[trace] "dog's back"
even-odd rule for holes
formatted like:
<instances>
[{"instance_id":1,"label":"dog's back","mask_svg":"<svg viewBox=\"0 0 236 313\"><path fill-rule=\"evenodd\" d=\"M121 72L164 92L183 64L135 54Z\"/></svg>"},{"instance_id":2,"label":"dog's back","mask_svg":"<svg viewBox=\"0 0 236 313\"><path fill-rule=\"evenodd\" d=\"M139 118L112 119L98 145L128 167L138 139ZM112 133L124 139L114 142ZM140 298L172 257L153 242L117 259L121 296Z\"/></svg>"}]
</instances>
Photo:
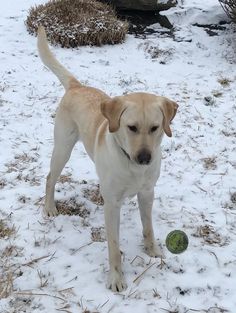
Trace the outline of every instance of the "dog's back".
<instances>
[{"instance_id":1,"label":"dog's back","mask_svg":"<svg viewBox=\"0 0 236 313\"><path fill-rule=\"evenodd\" d=\"M78 137L84 144L87 152L93 160L93 154L97 131L99 127L106 118L101 113L101 103L106 100L111 99L104 92L92 87L84 86L56 59L50 50L48 44L44 27L40 26L38 30L38 47L39 55L42 61L58 78L66 90L66 93L61 101L57 115L60 115L60 119L67 118L71 118L71 121L77 125Z\"/></svg>"}]
</instances>

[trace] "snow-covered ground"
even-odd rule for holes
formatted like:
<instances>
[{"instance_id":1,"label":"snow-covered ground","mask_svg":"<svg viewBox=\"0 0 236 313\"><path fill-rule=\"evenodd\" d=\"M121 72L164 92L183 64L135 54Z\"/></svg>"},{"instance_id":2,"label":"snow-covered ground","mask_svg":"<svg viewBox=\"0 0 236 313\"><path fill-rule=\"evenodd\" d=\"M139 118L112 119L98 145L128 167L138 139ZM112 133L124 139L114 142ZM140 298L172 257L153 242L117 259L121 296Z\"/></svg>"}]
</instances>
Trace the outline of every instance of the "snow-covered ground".
<instances>
[{"instance_id":1,"label":"snow-covered ground","mask_svg":"<svg viewBox=\"0 0 236 313\"><path fill-rule=\"evenodd\" d=\"M174 38L164 34L153 34L142 40L128 35L125 44L115 46L89 47L67 50L52 48L58 59L84 83L97 87L112 95L133 91L145 91L167 96L179 103L179 110L172 126L173 138L164 138L162 172L155 190L155 200L153 212L156 237L164 247L166 258L162 264L159 259L150 258L143 252L141 228L136 199L126 201L122 209L120 242L123 253L123 266L129 289L119 294L114 294L105 287L108 266L107 249L104 233L103 210L97 195L98 182L94 166L85 153L82 144L77 145L56 188L56 198L63 210L66 201L74 215L60 215L55 218L46 220L41 216L46 176L48 172L53 140L53 119L58 102L64 90L53 74L43 67L36 50L36 39L27 33L24 23L29 6L44 2L37 0L9 0L1 4L0 23L0 188L0 230L5 227L8 234L0 240L0 309L0 313L45 312L108 312L116 313L131 312L167 312L178 313L191 312L210 313L235 312L236 308L236 124L236 56L235 33L232 25L226 24L219 30L212 30L217 36L209 36L204 28L192 25L214 23L227 19L217 0L178 1L182 4L164 13L175 25ZM165 249L165 236L173 229L183 229L189 236L189 247L185 253L175 256Z\"/></svg>"}]
</instances>

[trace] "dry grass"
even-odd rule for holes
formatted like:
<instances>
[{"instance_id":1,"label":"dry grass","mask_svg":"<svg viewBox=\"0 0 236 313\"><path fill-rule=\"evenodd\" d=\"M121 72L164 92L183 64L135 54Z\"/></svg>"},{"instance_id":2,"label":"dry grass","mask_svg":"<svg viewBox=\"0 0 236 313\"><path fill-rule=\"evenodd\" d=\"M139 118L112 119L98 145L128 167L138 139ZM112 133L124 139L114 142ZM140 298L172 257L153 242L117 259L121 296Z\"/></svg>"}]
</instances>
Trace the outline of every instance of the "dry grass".
<instances>
[{"instance_id":1,"label":"dry grass","mask_svg":"<svg viewBox=\"0 0 236 313\"><path fill-rule=\"evenodd\" d=\"M236 210L236 192L232 192L234 193L230 193L230 201L229 201L225 203L224 203L223 207L228 210L232 210L232 211Z\"/></svg>"},{"instance_id":2,"label":"dry grass","mask_svg":"<svg viewBox=\"0 0 236 313\"><path fill-rule=\"evenodd\" d=\"M92 241L97 242L102 242L106 241L105 231L104 227L92 227L91 229L91 233Z\"/></svg>"},{"instance_id":3,"label":"dry grass","mask_svg":"<svg viewBox=\"0 0 236 313\"><path fill-rule=\"evenodd\" d=\"M29 154L24 152L24 153L14 156L14 160L4 164L6 168L6 173L18 172L17 173L16 180L25 182L29 182L31 186L39 186L41 183L41 177L37 176L36 172L37 168L36 166L32 167L31 163L36 163L38 159L38 155L36 152L33 156ZM27 169L28 174L24 174ZM30 163L30 167L29 169L29 165Z\"/></svg>"},{"instance_id":4,"label":"dry grass","mask_svg":"<svg viewBox=\"0 0 236 313\"><path fill-rule=\"evenodd\" d=\"M153 290L153 297L159 299L161 299L161 297L159 293L155 287Z\"/></svg>"},{"instance_id":5,"label":"dry grass","mask_svg":"<svg viewBox=\"0 0 236 313\"><path fill-rule=\"evenodd\" d=\"M147 50L147 52L151 57L153 59L161 58L165 60L160 62L163 64L166 63L172 58L174 51L173 49L164 50L159 48L158 46L150 46Z\"/></svg>"},{"instance_id":6,"label":"dry grass","mask_svg":"<svg viewBox=\"0 0 236 313\"><path fill-rule=\"evenodd\" d=\"M56 201L56 206L58 210L59 214L66 215L77 215L83 218L87 218L90 214L90 211L86 208L84 203L77 203L77 202L75 198L71 198L71 199L63 201Z\"/></svg>"},{"instance_id":7,"label":"dry grass","mask_svg":"<svg viewBox=\"0 0 236 313\"><path fill-rule=\"evenodd\" d=\"M100 193L99 187L98 183L97 185L95 185L91 188L87 188L83 190L84 194L84 197L90 201L97 205L104 205L104 201L103 198Z\"/></svg>"},{"instance_id":8,"label":"dry grass","mask_svg":"<svg viewBox=\"0 0 236 313\"><path fill-rule=\"evenodd\" d=\"M222 7L226 13L235 24L236 22L236 0L219 0L220 3Z\"/></svg>"},{"instance_id":9,"label":"dry grass","mask_svg":"<svg viewBox=\"0 0 236 313\"><path fill-rule=\"evenodd\" d=\"M9 245L5 247L5 248L1 253L2 260L3 258L7 258L12 257L10 258L17 257L22 257L23 255L22 251L23 251L24 248L20 247L18 247L15 245L9 244Z\"/></svg>"},{"instance_id":10,"label":"dry grass","mask_svg":"<svg viewBox=\"0 0 236 313\"><path fill-rule=\"evenodd\" d=\"M17 180L27 182L32 186L40 186L41 182L40 177L35 177L35 176L31 174L32 175L27 174L25 175L20 171L16 178Z\"/></svg>"},{"instance_id":11,"label":"dry grass","mask_svg":"<svg viewBox=\"0 0 236 313\"><path fill-rule=\"evenodd\" d=\"M9 297L11 294L13 290L13 282L16 276L16 274L12 265L10 261L14 255L19 255L16 246L12 245L8 245L6 248L1 251L0 266L0 299ZM10 237L16 233L16 230L14 226L8 226L5 220L0 220L0 240L4 239L8 241Z\"/></svg>"},{"instance_id":12,"label":"dry grass","mask_svg":"<svg viewBox=\"0 0 236 313\"><path fill-rule=\"evenodd\" d=\"M59 182L63 184L64 183L73 183L74 182L71 176L73 175L69 174L66 174L68 175L61 175L59 179Z\"/></svg>"},{"instance_id":13,"label":"dry grass","mask_svg":"<svg viewBox=\"0 0 236 313\"><path fill-rule=\"evenodd\" d=\"M20 313L33 312L31 305L33 300L27 296L22 295L18 296L19 295L13 295L15 296L11 298L9 302L11 309L11 311L4 311L4 313ZM34 305L34 312L37 308L37 305Z\"/></svg>"},{"instance_id":14,"label":"dry grass","mask_svg":"<svg viewBox=\"0 0 236 313\"><path fill-rule=\"evenodd\" d=\"M148 41L143 44L139 45L139 49L142 46L144 46L144 51L152 58L150 59L156 60L158 59L161 64L165 64L169 62L173 57L174 51L174 49L170 49L166 50L160 48L160 47L149 41Z\"/></svg>"},{"instance_id":15,"label":"dry grass","mask_svg":"<svg viewBox=\"0 0 236 313\"><path fill-rule=\"evenodd\" d=\"M48 284L48 279L47 279L45 274L44 274L39 270L37 270L38 275L40 284L39 285L40 289L41 289L47 286Z\"/></svg>"},{"instance_id":16,"label":"dry grass","mask_svg":"<svg viewBox=\"0 0 236 313\"><path fill-rule=\"evenodd\" d=\"M212 93L212 95L216 98L222 97L223 95L223 93L222 92L217 90L213 90Z\"/></svg>"},{"instance_id":17,"label":"dry grass","mask_svg":"<svg viewBox=\"0 0 236 313\"><path fill-rule=\"evenodd\" d=\"M43 25L45 27L48 38L51 43L60 45L63 47L75 47L83 45L95 45L100 46L103 44L115 44L123 42L128 29L128 22L118 20L113 9L110 5L93 0L52 0L44 4L43 4L30 8L26 23L27 30L32 34L36 33L39 25Z\"/></svg>"},{"instance_id":18,"label":"dry grass","mask_svg":"<svg viewBox=\"0 0 236 313\"><path fill-rule=\"evenodd\" d=\"M31 163L36 163L38 155L32 156L27 153L23 152L25 153L19 154L14 156L14 160L11 161L5 164L5 166L7 169L6 173L16 172L20 170L21 171L22 171L28 168L30 162Z\"/></svg>"},{"instance_id":19,"label":"dry grass","mask_svg":"<svg viewBox=\"0 0 236 313\"><path fill-rule=\"evenodd\" d=\"M16 161L16 165L18 163L26 163L37 162L37 158L34 157L24 152L24 153L17 155L14 157Z\"/></svg>"},{"instance_id":20,"label":"dry grass","mask_svg":"<svg viewBox=\"0 0 236 313\"><path fill-rule=\"evenodd\" d=\"M215 170L217 168L216 157L206 157L208 158L204 158L202 159L204 168L207 170Z\"/></svg>"},{"instance_id":21,"label":"dry grass","mask_svg":"<svg viewBox=\"0 0 236 313\"><path fill-rule=\"evenodd\" d=\"M196 233L192 234L196 237L203 238L204 242L210 245L214 245L223 246L227 244L228 243L228 239L227 238L223 238L214 228L213 226L209 225L205 225L203 226L199 226L197 229Z\"/></svg>"},{"instance_id":22,"label":"dry grass","mask_svg":"<svg viewBox=\"0 0 236 313\"><path fill-rule=\"evenodd\" d=\"M0 299L5 298L7 298L12 293L13 289L13 280L14 282L13 273L10 271L6 271L4 270L0 276Z\"/></svg>"},{"instance_id":23,"label":"dry grass","mask_svg":"<svg viewBox=\"0 0 236 313\"><path fill-rule=\"evenodd\" d=\"M1 219L0 222L0 239L4 239L3 238L7 239L15 233L15 227L13 226L9 227L5 221Z\"/></svg>"},{"instance_id":24,"label":"dry grass","mask_svg":"<svg viewBox=\"0 0 236 313\"><path fill-rule=\"evenodd\" d=\"M224 87L228 87L232 81L228 78L224 77L220 78L219 77L218 82Z\"/></svg>"}]
</instances>

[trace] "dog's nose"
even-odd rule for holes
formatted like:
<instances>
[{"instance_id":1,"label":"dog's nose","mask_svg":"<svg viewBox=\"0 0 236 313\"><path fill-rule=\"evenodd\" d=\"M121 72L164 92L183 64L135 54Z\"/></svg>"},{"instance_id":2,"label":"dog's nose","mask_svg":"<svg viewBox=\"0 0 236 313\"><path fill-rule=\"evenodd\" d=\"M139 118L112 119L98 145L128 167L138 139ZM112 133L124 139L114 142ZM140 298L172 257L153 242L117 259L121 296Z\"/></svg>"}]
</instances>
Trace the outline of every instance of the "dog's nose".
<instances>
[{"instance_id":1,"label":"dog's nose","mask_svg":"<svg viewBox=\"0 0 236 313\"><path fill-rule=\"evenodd\" d=\"M151 154L148 150L144 149L140 151L137 156L137 161L139 164L146 165L150 163L151 159Z\"/></svg>"}]
</instances>

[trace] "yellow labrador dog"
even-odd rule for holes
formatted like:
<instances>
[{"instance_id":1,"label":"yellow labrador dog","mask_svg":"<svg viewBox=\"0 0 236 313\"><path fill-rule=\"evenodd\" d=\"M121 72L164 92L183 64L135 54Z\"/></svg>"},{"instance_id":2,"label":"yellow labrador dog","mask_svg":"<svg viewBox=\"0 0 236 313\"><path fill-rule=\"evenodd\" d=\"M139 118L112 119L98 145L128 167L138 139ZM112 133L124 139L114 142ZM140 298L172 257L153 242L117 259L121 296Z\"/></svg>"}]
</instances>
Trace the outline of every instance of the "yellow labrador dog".
<instances>
[{"instance_id":1,"label":"yellow labrador dog","mask_svg":"<svg viewBox=\"0 0 236 313\"><path fill-rule=\"evenodd\" d=\"M38 31L38 50L43 63L56 75L64 87L66 92L58 108L55 121L54 142L54 147L50 167L50 171L47 177L44 213L49 216L55 216L57 212L54 200L54 191L56 182L63 168L70 157L73 147L78 140L82 141L88 154L95 164L100 183L100 189L104 200L105 222L108 244L110 268L107 287L115 291L121 291L126 288L126 285L121 266L121 256L119 248L119 237L120 209L124 198L137 195L139 207L143 228L144 246L147 254L153 257L161 256L161 251L155 241L151 215L154 196L154 187L160 174L161 156L160 144L164 133L168 136L173 136L169 125L176 113L178 105L174 102L164 97L146 93L133 93L112 98L98 89L82 85L78 80L57 61L49 49L44 28L40 27Z\"/></svg>"}]
</instances>

